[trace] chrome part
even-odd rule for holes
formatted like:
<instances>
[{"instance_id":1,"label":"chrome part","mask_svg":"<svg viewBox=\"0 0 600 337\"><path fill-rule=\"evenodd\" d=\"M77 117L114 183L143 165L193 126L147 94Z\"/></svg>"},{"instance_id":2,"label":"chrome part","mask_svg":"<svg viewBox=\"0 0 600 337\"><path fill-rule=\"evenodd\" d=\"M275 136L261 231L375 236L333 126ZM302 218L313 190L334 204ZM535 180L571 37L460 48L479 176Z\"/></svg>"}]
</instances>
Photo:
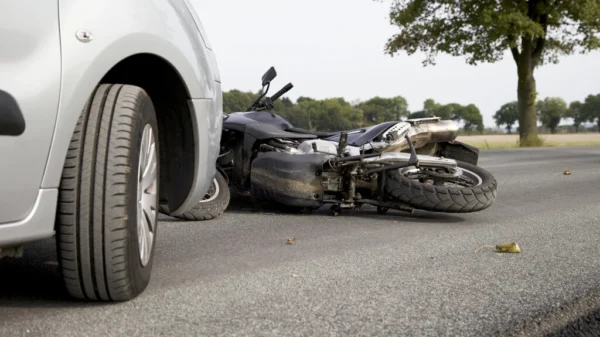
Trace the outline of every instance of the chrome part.
<instances>
[{"instance_id":1,"label":"chrome part","mask_svg":"<svg viewBox=\"0 0 600 337\"><path fill-rule=\"evenodd\" d=\"M316 152L334 155L337 155L337 147L335 142L319 139L310 140L304 141L298 146L298 150L304 153L314 153L313 143L316 148Z\"/></svg>"},{"instance_id":2,"label":"chrome part","mask_svg":"<svg viewBox=\"0 0 600 337\"><path fill-rule=\"evenodd\" d=\"M463 188L467 187L470 188L479 186L483 183L483 179L477 174L464 168L458 167L454 173L450 174L440 174L439 176L433 172L424 172L414 167L408 167L399 170L400 174L410 179L416 179L421 177L425 174L428 178L426 183L433 182L434 186L437 178L441 179L444 187L452 188L453 187Z\"/></svg>"},{"instance_id":3,"label":"chrome part","mask_svg":"<svg viewBox=\"0 0 600 337\"><path fill-rule=\"evenodd\" d=\"M155 139L151 125L147 124L143 131L140 149L138 169L137 210L137 230L140 259L142 266L146 266L150 259L156 229L158 196L157 191L157 152Z\"/></svg>"},{"instance_id":4,"label":"chrome part","mask_svg":"<svg viewBox=\"0 0 600 337\"><path fill-rule=\"evenodd\" d=\"M452 159L443 158L439 157L424 155L418 155L419 166L425 168L442 168L450 170L452 172L456 169L457 165L456 161ZM398 164L404 162L408 162L410 158L410 153L400 152L386 152L379 155L381 156L362 159L365 164L377 164L381 163L394 164Z\"/></svg>"},{"instance_id":5,"label":"chrome part","mask_svg":"<svg viewBox=\"0 0 600 337\"><path fill-rule=\"evenodd\" d=\"M459 128L456 122L449 120L442 120L431 123L424 123L412 126L408 123L404 122L399 123L386 131L383 135L389 139L389 144L381 151L386 152L401 152L410 148L405 138L405 134L409 136L415 148L418 149L430 143L444 142L453 140L457 137Z\"/></svg>"},{"instance_id":6,"label":"chrome part","mask_svg":"<svg viewBox=\"0 0 600 337\"><path fill-rule=\"evenodd\" d=\"M216 178L214 178L212 183L204 198L200 201L200 203L204 203L209 202L215 199L216 199L220 192L220 188L218 182Z\"/></svg>"},{"instance_id":7,"label":"chrome part","mask_svg":"<svg viewBox=\"0 0 600 337\"><path fill-rule=\"evenodd\" d=\"M426 117L424 118L420 118L408 119L405 121L409 123L412 125L416 125L428 123L435 123L441 121L441 117Z\"/></svg>"},{"instance_id":8,"label":"chrome part","mask_svg":"<svg viewBox=\"0 0 600 337\"><path fill-rule=\"evenodd\" d=\"M87 30L81 29L76 32L76 38L80 41L85 43L89 42L93 40L93 36L91 32Z\"/></svg>"},{"instance_id":9,"label":"chrome part","mask_svg":"<svg viewBox=\"0 0 600 337\"><path fill-rule=\"evenodd\" d=\"M322 172L322 181L321 183L325 191L343 191L343 182L342 177L338 172L332 171L326 171Z\"/></svg>"}]
</instances>

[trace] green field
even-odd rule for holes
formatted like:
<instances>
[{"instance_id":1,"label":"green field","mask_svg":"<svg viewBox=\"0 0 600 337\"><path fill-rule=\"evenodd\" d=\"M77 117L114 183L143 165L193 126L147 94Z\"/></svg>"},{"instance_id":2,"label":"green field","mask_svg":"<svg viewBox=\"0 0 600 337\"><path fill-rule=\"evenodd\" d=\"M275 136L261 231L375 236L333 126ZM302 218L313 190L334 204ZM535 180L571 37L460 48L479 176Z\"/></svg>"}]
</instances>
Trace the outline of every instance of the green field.
<instances>
[{"instance_id":1,"label":"green field","mask_svg":"<svg viewBox=\"0 0 600 337\"><path fill-rule=\"evenodd\" d=\"M581 133L579 134L548 134L540 135L540 137L544 142L544 146L551 147L580 146L585 146L600 145L600 133ZM511 135L489 135L467 136L458 136L457 140L477 147L481 149L514 148L518 147L518 135L515 134Z\"/></svg>"}]
</instances>

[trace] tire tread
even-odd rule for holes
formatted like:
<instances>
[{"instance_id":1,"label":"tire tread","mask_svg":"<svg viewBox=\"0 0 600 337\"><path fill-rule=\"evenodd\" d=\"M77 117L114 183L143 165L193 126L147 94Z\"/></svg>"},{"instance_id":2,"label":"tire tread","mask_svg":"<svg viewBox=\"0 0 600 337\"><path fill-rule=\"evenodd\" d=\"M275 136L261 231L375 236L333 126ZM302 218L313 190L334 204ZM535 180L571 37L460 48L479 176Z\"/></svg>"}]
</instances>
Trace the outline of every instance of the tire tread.
<instances>
[{"instance_id":1,"label":"tire tread","mask_svg":"<svg viewBox=\"0 0 600 337\"><path fill-rule=\"evenodd\" d=\"M480 211L491 206L497 195L497 181L489 172L477 166L462 162L457 161L459 167L463 167L481 176L483 180L481 185L473 188L449 188L421 183L407 178L403 176L397 171L388 171L387 176L385 189L389 198L397 200L417 209L435 212L456 213L468 213Z\"/></svg>"}]
</instances>

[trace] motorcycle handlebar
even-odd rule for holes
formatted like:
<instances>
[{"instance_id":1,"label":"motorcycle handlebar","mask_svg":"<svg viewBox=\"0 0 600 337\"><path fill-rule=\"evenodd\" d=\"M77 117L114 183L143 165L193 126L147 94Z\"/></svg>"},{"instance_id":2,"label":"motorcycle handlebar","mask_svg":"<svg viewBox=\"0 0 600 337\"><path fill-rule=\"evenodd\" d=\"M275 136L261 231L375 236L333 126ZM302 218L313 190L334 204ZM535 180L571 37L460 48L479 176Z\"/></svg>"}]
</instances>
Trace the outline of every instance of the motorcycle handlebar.
<instances>
[{"instance_id":1,"label":"motorcycle handlebar","mask_svg":"<svg viewBox=\"0 0 600 337\"><path fill-rule=\"evenodd\" d=\"M288 83L286 86L281 89L276 93L272 96L270 97L271 101L274 101L281 97L284 94L293 88L293 87L292 83Z\"/></svg>"}]
</instances>

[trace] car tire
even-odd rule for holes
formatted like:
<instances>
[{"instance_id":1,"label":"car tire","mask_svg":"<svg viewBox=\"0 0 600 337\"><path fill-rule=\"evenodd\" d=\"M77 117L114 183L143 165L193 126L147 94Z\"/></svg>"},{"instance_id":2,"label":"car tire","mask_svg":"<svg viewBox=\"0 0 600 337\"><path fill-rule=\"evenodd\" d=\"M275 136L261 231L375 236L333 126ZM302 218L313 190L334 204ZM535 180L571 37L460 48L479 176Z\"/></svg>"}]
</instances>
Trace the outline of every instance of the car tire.
<instances>
[{"instance_id":1,"label":"car tire","mask_svg":"<svg viewBox=\"0 0 600 337\"><path fill-rule=\"evenodd\" d=\"M98 87L82 112L73 135L64 166L60 184L57 217L57 244L58 258L67 292L74 298L85 300L110 301L114 302L131 300L143 292L149 283L153 264L158 220L159 173L158 128L153 104L147 93L140 87L118 84L103 84Z\"/></svg>"},{"instance_id":2,"label":"car tire","mask_svg":"<svg viewBox=\"0 0 600 337\"><path fill-rule=\"evenodd\" d=\"M217 218L226 210L229 205L230 199L230 192L227 180L225 178L219 171L217 171L209 189L203 200L199 202L189 210L175 217L179 219L191 221L200 221L211 220ZM170 211L167 204L160 204L160 212L170 215Z\"/></svg>"}]
</instances>

